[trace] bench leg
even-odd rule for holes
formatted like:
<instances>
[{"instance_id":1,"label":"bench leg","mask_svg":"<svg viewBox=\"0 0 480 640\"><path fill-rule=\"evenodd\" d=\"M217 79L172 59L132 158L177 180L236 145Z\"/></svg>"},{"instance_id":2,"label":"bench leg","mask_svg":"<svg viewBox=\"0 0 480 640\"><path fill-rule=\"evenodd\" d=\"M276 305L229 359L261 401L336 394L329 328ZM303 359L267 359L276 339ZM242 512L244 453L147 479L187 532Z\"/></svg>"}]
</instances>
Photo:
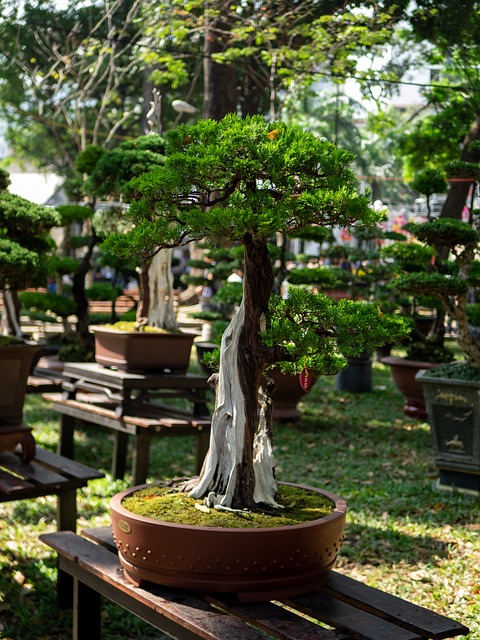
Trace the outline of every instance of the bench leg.
<instances>
[{"instance_id":1,"label":"bench leg","mask_svg":"<svg viewBox=\"0 0 480 640\"><path fill-rule=\"evenodd\" d=\"M58 454L73 460L74 458L74 433L75 419L70 416L62 415L60 422L60 427L59 438L57 446L57 452Z\"/></svg>"},{"instance_id":2,"label":"bench leg","mask_svg":"<svg viewBox=\"0 0 480 640\"><path fill-rule=\"evenodd\" d=\"M57 530L59 531L66 530L76 532L77 513L76 502L76 489L70 489L66 490L60 490L57 499Z\"/></svg>"},{"instance_id":3,"label":"bench leg","mask_svg":"<svg viewBox=\"0 0 480 640\"><path fill-rule=\"evenodd\" d=\"M145 483L147 478L149 461L150 441L151 435L143 430L141 433L137 433L134 437L134 446L132 470L134 487Z\"/></svg>"},{"instance_id":4,"label":"bench leg","mask_svg":"<svg viewBox=\"0 0 480 640\"><path fill-rule=\"evenodd\" d=\"M112 477L115 479L124 479L126 468L126 461L128 445L128 434L119 431L115 431L114 436L114 445L112 461Z\"/></svg>"},{"instance_id":5,"label":"bench leg","mask_svg":"<svg viewBox=\"0 0 480 640\"><path fill-rule=\"evenodd\" d=\"M91 588L74 578L74 586L73 593L74 597L73 608L73 640L101 640L101 595Z\"/></svg>"}]
</instances>

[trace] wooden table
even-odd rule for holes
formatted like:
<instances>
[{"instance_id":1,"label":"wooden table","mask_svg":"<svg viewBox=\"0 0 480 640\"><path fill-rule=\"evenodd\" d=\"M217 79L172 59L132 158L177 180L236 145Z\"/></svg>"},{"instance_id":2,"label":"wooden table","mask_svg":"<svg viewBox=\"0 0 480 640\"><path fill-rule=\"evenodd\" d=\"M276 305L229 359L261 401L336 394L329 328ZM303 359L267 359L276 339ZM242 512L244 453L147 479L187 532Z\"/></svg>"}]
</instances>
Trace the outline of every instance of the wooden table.
<instances>
[{"instance_id":1,"label":"wooden table","mask_svg":"<svg viewBox=\"0 0 480 640\"><path fill-rule=\"evenodd\" d=\"M110 527L84 530L81 537L69 531L43 535L40 539L58 553L59 569L74 577L73 640L101 640L101 598L105 597L149 623L155 628L178 640L265 640L274 638L278 640L418 640L428 638L438 640L467 634L469 629L456 621L363 584L337 572L331 572L324 587L305 596L267 603L239 604L230 596L216 594L194 593L153 585L146 588L136 588L125 579L113 542Z\"/></svg>"},{"instance_id":2,"label":"wooden table","mask_svg":"<svg viewBox=\"0 0 480 640\"><path fill-rule=\"evenodd\" d=\"M61 415L58 448L58 453L74 460L74 430L78 421L113 430L115 436L112 460L112 476L118 480L125 476L128 441L129 436L133 436L133 453L132 472L134 485L145 483L148 473L150 440L152 436L196 435L196 474L200 471L209 444L210 418L205 396L210 387L206 377L189 374L182 375L168 374L136 374L112 370L96 364L72 363L66 365L63 373L62 394L44 394L44 398L53 403L53 409ZM179 398L186 400L191 409L180 409L167 402Z\"/></svg>"},{"instance_id":3,"label":"wooden table","mask_svg":"<svg viewBox=\"0 0 480 640\"><path fill-rule=\"evenodd\" d=\"M208 416L209 412L206 402L206 393L210 388L207 377L191 374L138 374L115 370L93 363L66 363L63 372L63 379L62 388L67 398L75 398L77 390L88 391L94 393L105 393L112 404L116 404L116 411L119 416L129 413L138 406L142 407L158 400L170 400L176 398L181 398L193 404L192 414L198 416Z\"/></svg>"}]
</instances>

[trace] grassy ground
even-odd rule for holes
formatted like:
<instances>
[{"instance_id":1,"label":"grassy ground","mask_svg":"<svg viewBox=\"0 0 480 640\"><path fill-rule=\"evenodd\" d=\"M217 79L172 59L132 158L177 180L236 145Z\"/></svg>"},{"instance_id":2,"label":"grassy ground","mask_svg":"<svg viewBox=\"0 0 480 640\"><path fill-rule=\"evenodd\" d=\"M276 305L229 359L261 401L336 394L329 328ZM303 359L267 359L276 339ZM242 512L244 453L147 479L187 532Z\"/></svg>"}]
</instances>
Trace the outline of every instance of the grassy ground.
<instances>
[{"instance_id":1,"label":"grassy ground","mask_svg":"<svg viewBox=\"0 0 480 640\"><path fill-rule=\"evenodd\" d=\"M276 446L279 479L324 487L343 496L349 505L345 543L339 556L338 568L350 576L459 620L471 628L470 640L480 640L480 500L471 496L439 492L434 489L435 470L428 424L404 417L402 410L402 399L391 383L390 370L377 362L374 366L374 389L373 393L351 394L337 392L332 378L319 379L305 398L302 420L296 425L276 425ZM55 603L55 555L37 539L39 534L55 530L55 498L0 504L0 638L11 640L64 640L72 636L70 612L58 612ZM92 483L79 494L79 528L108 524L108 501L110 496L129 485L130 478L114 482L108 474L112 447L108 432L89 427L77 432L77 460L104 470L107 478ZM152 445L151 464L152 479L193 474L194 444L191 438L156 439ZM103 631L105 640L150 639L160 635L114 605L104 607ZM39 396L28 396L25 420L34 427L37 443L55 450L59 419Z\"/></svg>"}]
</instances>

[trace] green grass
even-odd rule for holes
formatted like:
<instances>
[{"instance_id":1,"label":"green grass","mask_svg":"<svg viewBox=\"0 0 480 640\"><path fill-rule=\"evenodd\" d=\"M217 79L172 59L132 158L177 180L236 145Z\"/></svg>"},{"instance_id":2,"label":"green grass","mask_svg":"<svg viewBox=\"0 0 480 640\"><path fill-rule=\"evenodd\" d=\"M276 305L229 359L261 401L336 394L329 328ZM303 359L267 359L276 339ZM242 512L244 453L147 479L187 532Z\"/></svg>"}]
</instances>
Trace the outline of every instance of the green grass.
<instances>
[{"instance_id":1,"label":"green grass","mask_svg":"<svg viewBox=\"0 0 480 640\"><path fill-rule=\"evenodd\" d=\"M279 479L323 487L344 497L348 504L346 539L338 560L337 568L350 576L459 620L471 628L468 640L480 639L480 499L460 494L438 492L434 487L436 472L428 423L404 417L401 397L392 384L389 369L376 362L373 375L374 389L372 393L352 394L336 392L333 378L320 378L305 397L302 420L296 425L276 425L275 442ZM71 613L58 611L55 602L56 567L54 553L37 539L39 534L55 530L55 498L0 504L0 638L11 640L64 640L71 637ZM76 432L77 460L106 472L106 479L91 482L88 488L79 492L79 528L109 524L108 505L110 496L130 485L131 478L114 482L109 475L112 444L108 431L86 427ZM151 453L151 479L193 474L194 468L194 443L192 438L155 438ZM114 605L108 604L104 607L103 630L105 640L116 640L158 638L158 633ZM58 430L58 418L40 397L31 395L26 401L25 421L34 426L37 443L55 450Z\"/></svg>"}]
</instances>

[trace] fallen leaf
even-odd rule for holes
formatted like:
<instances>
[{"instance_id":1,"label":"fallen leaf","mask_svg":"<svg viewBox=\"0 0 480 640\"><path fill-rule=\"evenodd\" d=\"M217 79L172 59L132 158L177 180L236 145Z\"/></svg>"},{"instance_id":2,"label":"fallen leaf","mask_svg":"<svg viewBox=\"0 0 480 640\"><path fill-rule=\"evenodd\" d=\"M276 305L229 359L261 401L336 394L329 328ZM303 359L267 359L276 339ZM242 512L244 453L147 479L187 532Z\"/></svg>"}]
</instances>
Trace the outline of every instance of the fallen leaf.
<instances>
[{"instance_id":1,"label":"fallen leaf","mask_svg":"<svg viewBox=\"0 0 480 640\"><path fill-rule=\"evenodd\" d=\"M207 506L199 503L195 503L195 508L200 511L205 513L209 513L212 511Z\"/></svg>"}]
</instances>

